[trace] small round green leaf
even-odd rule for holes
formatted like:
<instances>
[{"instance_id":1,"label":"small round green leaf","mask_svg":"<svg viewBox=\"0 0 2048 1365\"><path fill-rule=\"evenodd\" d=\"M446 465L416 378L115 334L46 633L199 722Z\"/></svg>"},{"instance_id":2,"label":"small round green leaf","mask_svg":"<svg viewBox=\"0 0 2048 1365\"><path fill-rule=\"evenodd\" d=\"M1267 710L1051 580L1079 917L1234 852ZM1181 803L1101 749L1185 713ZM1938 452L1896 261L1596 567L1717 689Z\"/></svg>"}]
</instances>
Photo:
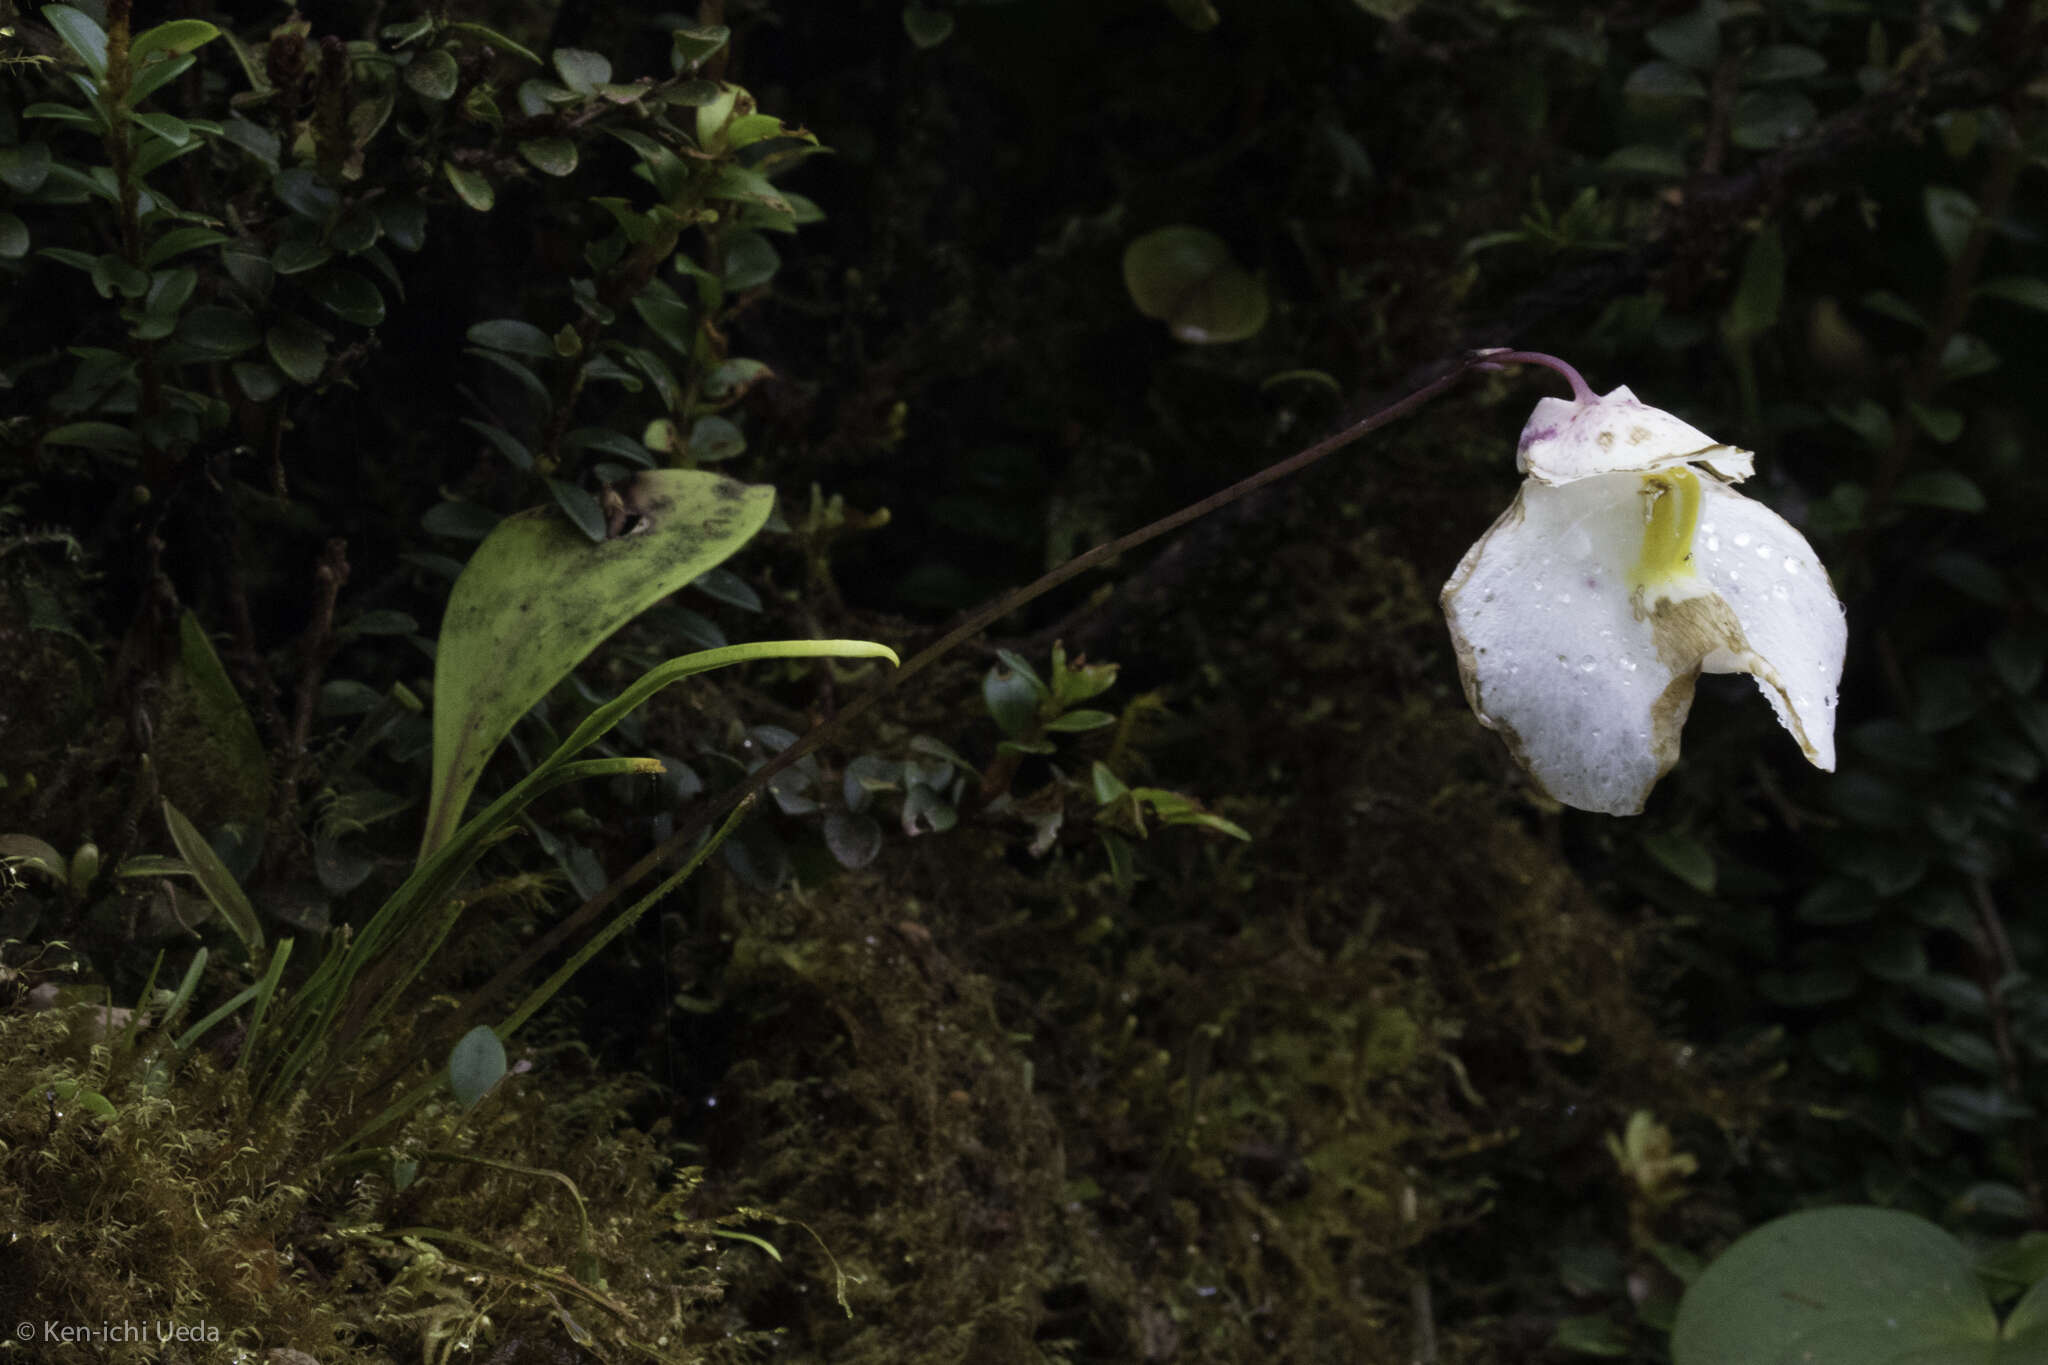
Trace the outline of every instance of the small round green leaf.
<instances>
[{"instance_id":1,"label":"small round green leaf","mask_svg":"<svg viewBox=\"0 0 2048 1365\"><path fill-rule=\"evenodd\" d=\"M746 448L746 438L731 421L719 416L706 416L698 419L693 425L688 439L687 454L699 463L714 463L732 459L743 453Z\"/></svg>"},{"instance_id":2,"label":"small round green leaf","mask_svg":"<svg viewBox=\"0 0 2048 1365\"><path fill-rule=\"evenodd\" d=\"M217 357L228 357L237 355L258 345L263 339L255 321L247 315L233 309L219 306L202 306L187 310L180 319L177 332L180 339Z\"/></svg>"},{"instance_id":3,"label":"small round green leaf","mask_svg":"<svg viewBox=\"0 0 2048 1365\"><path fill-rule=\"evenodd\" d=\"M1031 726L1036 717L1041 692L1026 675L1000 666L990 669L983 680L983 697L989 713L1006 735L1017 735Z\"/></svg>"},{"instance_id":4,"label":"small round green leaf","mask_svg":"<svg viewBox=\"0 0 2048 1365\"><path fill-rule=\"evenodd\" d=\"M0 258L19 259L27 254L30 246L30 236L25 223L16 215L9 213L0 213Z\"/></svg>"},{"instance_id":5,"label":"small round green leaf","mask_svg":"<svg viewBox=\"0 0 2048 1365\"><path fill-rule=\"evenodd\" d=\"M47 178L51 161L50 149L47 143L37 141L10 146L0 146L0 181L11 189L24 194L32 194L40 189Z\"/></svg>"},{"instance_id":6,"label":"small round green leaf","mask_svg":"<svg viewBox=\"0 0 2048 1365\"><path fill-rule=\"evenodd\" d=\"M273 270L279 275L294 275L318 268L332 258L332 249L319 240L301 238L282 241L270 258Z\"/></svg>"},{"instance_id":7,"label":"small round green leaf","mask_svg":"<svg viewBox=\"0 0 2048 1365\"><path fill-rule=\"evenodd\" d=\"M1167 323L1175 338L1192 343L1220 343L1245 339L1260 331L1271 308L1265 286L1235 263L1226 244L1212 232L1192 226L1175 225L1153 231L1132 242L1124 254L1123 267L1126 286L1139 312Z\"/></svg>"},{"instance_id":8,"label":"small round green leaf","mask_svg":"<svg viewBox=\"0 0 2048 1365\"><path fill-rule=\"evenodd\" d=\"M282 376L270 366L254 362L235 362L231 368L233 375L242 391L252 402L263 403L270 401L281 391L283 384Z\"/></svg>"},{"instance_id":9,"label":"small round green leaf","mask_svg":"<svg viewBox=\"0 0 2048 1365\"><path fill-rule=\"evenodd\" d=\"M944 42L954 32L955 18L950 12L931 10L913 0L902 10L902 22L905 32L916 46L923 49L933 48Z\"/></svg>"},{"instance_id":10,"label":"small round green leaf","mask_svg":"<svg viewBox=\"0 0 2048 1365\"><path fill-rule=\"evenodd\" d=\"M444 161L443 168L445 177L465 204L472 209L481 212L487 212L494 206L495 198L494 190L487 178L472 170L457 166L452 162Z\"/></svg>"},{"instance_id":11,"label":"small round green leaf","mask_svg":"<svg viewBox=\"0 0 2048 1365\"><path fill-rule=\"evenodd\" d=\"M497 319L474 324L467 330L467 339L473 344L493 350L537 358L553 359L557 355L552 339L538 327L518 319Z\"/></svg>"},{"instance_id":12,"label":"small round green leaf","mask_svg":"<svg viewBox=\"0 0 2048 1365\"><path fill-rule=\"evenodd\" d=\"M448 1072L451 1089L459 1102L466 1108L473 1107L507 1072L507 1058L502 1042L489 1026L479 1025L469 1031L453 1048L449 1059Z\"/></svg>"},{"instance_id":13,"label":"small round green leaf","mask_svg":"<svg viewBox=\"0 0 2048 1365\"><path fill-rule=\"evenodd\" d=\"M727 239L723 281L725 288L734 293L758 287L769 282L779 269L781 261L772 244L758 231L741 231Z\"/></svg>"},{"instance_id":14,"label":"small round green leaf","mask_svg":"<svg viewBox=\"0 0 2048 1365\"><path fill-rule=\"evenodd\" d=\"M823 836L829 852L844 868L857 869L870 864L879 853L882 843L882 833L879 824L867 815L835 810L828 814L823 826Z\"/></svg>"},{"instance_id":15,"label":"small round green leaf","mask_svg":"<svg viewBox=\"0 0 2048 1365\"><path fill-rule=\"evenodd\" d=\"M321 272L308 283L309 290L322 305L346 321L368 328L382 324L385 316L385 305L380 292L374 283L365 277L348 270L334 269Z\"/></svg>"},{"instance_id":16,"label":"small round green leaf","mask_svg":"<svg viewBox=\"0 0 2048 1365\"><path fill-rule=\"evenodd\" d=\"M327 341L324 333L299 318L286 316L268 330L265 339L270 359L288 376L301 384L311 384L318 381L325 369L327 358Z\"/></svg>"},{"instance_id":17,"label":"small round green leaf","mask_svg":"<svg viewBox=\"0 0 2048 1365\"><path fill-rule=\"evenodd\" d=\"M335 190L326 184L310 169L295 168L278 172L273 178L273 194L298 216L321 223L339 207L339 197Z\"/></svg>"},{"instance_id":18,"label":"small round green leaf","mask_svg":"<svg viewBox=\"0 0 2048 1365\"><path fill-rule=\"evenodd\" d=\"M575 143L569 139L556 137L525 140L518 144L518 151L523 158L545 174L557 177L567 176L575 170L578 163L578 151Z\"/></svg>"},{"instance_id":19,"label":"small round green leaf","mask_svg":"<svg viewBox=\"0 0 2048 1365\"><path fill-rule=\"evenodd\" d=\"M610 81L612 73L611 62L600 53L572 48L561 48L553 52L553 62L565 85L576 94L588 96L597 93L599 86Z\"/></svg>"},{"instance_id":20,"label":"small round green leaf","mask_svg":"<svg viewBox=\"0 0 2048 1365\"><path fill-rule=\"evenodd\" d=\"M405 69L404 78L408 87L423 98L434 101L444 101L452 97L459 82L459 69L453 54L445 48L437 48L417 56Z\"/></svg>"}]
</instances>

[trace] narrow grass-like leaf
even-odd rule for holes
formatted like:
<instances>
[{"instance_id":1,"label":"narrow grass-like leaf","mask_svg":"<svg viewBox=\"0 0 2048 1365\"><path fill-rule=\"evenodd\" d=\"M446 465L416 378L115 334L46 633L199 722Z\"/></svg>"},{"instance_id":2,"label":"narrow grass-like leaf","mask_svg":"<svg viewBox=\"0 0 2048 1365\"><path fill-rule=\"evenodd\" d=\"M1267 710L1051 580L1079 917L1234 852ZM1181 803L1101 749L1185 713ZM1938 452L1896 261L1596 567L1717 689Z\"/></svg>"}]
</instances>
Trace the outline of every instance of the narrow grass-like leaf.
<instances>
[{"instance_id":1,"label":"narrow grass-like leaf","mask_svg":"<svg viewBox=\"0 0 2048 1365\"><path fill-rule=\"evenodd\" d=\"M255 985L255 1004L248 1027L245 1044L237 1058L235 1069L241 1070L256 1050L261 1028L295 941L291 939L283 939L277 944L264 974Z\"/></svg>"},{"instance_id":2,"label":"narrow grass-like leaf","mask_svg":"<svg viewBox=\"0 0 2048 1365\"><path fill-rule=\"evenodd\" d=\"M240 939L252 960L259 958L264 948L264 937L252 906L243 890L203 836L169 800L162 801L164 816L174 843L199 882L202 889Z\"/></svg>"},{"instance_id":3,"label":"narrow grass-like leaf","mask_svg":"<svg viewBox=\"0 0 2048 1365\"><path fill-rule=\"evenodd\" d=\"M172 1028L188 1006L202 976L209 957L208 949L202 945L196 952L171 1000L160 1023L160 1027L167 1032Z\"/></svg>"},{"instance_id":4,"label":"narrow grass-like leaf","mask_svg":"<svg viewBox=\"0 0 2048 1365\"><path fill-rule=\"evenodd\" d=\"M179 1052L184 1052L214 1027L256 996L258 987L252 985L239 992L213 1011L203 1017L175 1041L174 1046Z\"/></svg>"}]
</instances>

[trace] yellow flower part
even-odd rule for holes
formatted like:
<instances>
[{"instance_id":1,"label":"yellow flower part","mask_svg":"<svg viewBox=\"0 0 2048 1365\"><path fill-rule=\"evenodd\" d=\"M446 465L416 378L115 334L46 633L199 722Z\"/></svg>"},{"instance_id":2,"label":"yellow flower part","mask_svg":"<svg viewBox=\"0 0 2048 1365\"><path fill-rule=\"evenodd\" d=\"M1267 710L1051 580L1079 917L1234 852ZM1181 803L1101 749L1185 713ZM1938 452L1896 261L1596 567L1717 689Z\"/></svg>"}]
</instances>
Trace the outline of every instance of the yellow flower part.
<instances>
[{"instance_id":1,"label":"yellow flower part","mask_svg":"<svg viewBox=\"0 0 2048 1365\"><path fill-rule=\"evenodd\" d=\"M1680 734L1701 672L1750 673L1811 762L1827 771L1834 766L1834 718L1846 639L1845 615L1811 546L1784 518L1728 486L1750 474L1753 458L1618 390L1608 395L1541 400L1523 435L1517 458L1527 477L1515 501L1462 560L1442 596L1468 701L1482 723L1498 731L1539 787L1564 805L1615 814L1637 814L1657 780L1678 760Z\"/></svg>"},{"instance_id":2,"label":"yellow flower part","mask_svg":"<svg viewBox=\"0 0 2048 1365\"><path fill-rule=\"evenodd\" d=\"M1642 494L1647 505L1641 552L1632 581L1635 593L1645 601L1678 595L1674 590L1697 582L1692 555L1701 498L1698 476L1683 466L1670 471L1642 476Z\"/></svg>"}]
</instances>

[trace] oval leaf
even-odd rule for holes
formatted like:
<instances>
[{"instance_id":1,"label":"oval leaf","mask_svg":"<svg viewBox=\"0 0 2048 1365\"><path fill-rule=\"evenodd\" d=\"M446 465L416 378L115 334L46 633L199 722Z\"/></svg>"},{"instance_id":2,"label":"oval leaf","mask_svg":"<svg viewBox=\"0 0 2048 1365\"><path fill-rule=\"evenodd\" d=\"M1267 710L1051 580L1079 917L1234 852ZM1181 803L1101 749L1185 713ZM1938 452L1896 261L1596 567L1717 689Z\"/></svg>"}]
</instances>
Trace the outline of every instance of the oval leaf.
<instances>
[{"instance_id":1,"label":"oval leaf","mask_svg":"<svg viewBox=\"0 0 2048 1365\"><path fill-rule=\"evenodd\" d=\"M1674 1365L1748 1365L1796 1361L1806 1365L1890 1365L1910 1361L1991 1362L1999 1328L1962 1245L1938 1227L1910 1214L1871 1208L1842 1207L1796 1213L1773 1221L1740 1239L1695 1281L1681 1302L1671 1340Z\"/></svg>"},{"instance_id":2,"label":"oval leaf","mask_svg":"<svg viewBox=\"0 0 2048 1365\"><path fill-rule=\"evenodd\" d=\"M575 170L578 163L578 151L575 143L567 138L552 137L522 141L518 145L518 151L526 161L547 175L558 177L567 176Z\"/></svg>"},{"instance_id":3,"label":"oval leaf","mask_svg":"<svg viewBox=\"0 0 2048 1365\"><path fill-rule=\"evenodd\" d=\"M537 358L553 359L557 355L552 340L547 333L532 324L516 319L498 319L474 324L466 331L469 342L489 349Z\"/></svg>"},{"instance_id":4,"label":"oval leaf","mask_svg":"<svg viewBox=\"0 0 2048 1365\"><path fill-rule=\"evenodd\" d=\"M467 207L480 212L488 212L493 206L495 201L494 190L488 179L477 172L456 165L452 162L444 161L443 168L445 177Z\"/></svg>"},{"instance_id":5,"label":"oval leaf","mask_svg":"<svg viewBox=\"0 0 2048 1365\"><path fill-rule=\"evenodd\" d=\"M928 9L914 0L902 10L902 23L906 34L917 47L929 49L941 44L952 34L956 19L951 12Z\"/></svg>"},{"instance_id":6,"label":"oval leaf","mask_svg":"<svg viewBox=\"0 0 2048 1365\"><path fill-rule=\"evenodd\" d=\"M83 12L68 5L53 4L42 7L43 17L96 77L104 77L107 69L108 45L107 35L97 22Z\"/></svg>"},{"instance_id":7,"label":"oval leaf","mask_svg":"<svg viewBox=\"0 0 2048 1365\"><path fill-rule=\"evenodd\" d=\"M417 57L404 69L404 80L409 88L426 99L438 102L451 98L458 86L460 73L455 57L445 48L436 48Z\"/></svg>"},{"instance_id":8,"label":"oval leaf","mask_svg":"<svg viewBox=\"0 0 2048 1365\"><path fill-rule=\"evenodd\" d=\"M595 545L548 508L528 510L502 521L474 554L451 594L437 652L434 721L434 779L421 853L430 855L450 837L487 760L517 720L615 630L663 597L713 568L751 538L767 519L775 497L772 487L749 486L703 471L646 471L615 487L627 518L621 532Z\"/></svg>"},{"instance_id":9,"label":"oval leaf","mask_svg":"<svg viewBox=\"0 0 2048 1365\"><path fill-rule=\"evenodd\" d=\"M473 1028L460 1039L451 1052L448 1067L450 1086L459 1103L466 1108L473 1107L507 1072L507 1057L502 1043L490 1026L479 1025Z\"/></svg>"},{"instance_id":10,"label":"oval leaf","mask_svg":"<svg viewBox=\"0 0 2048 1365\"><path fill-rule=\"evenodd\" d=\"M270 359L290 378L302 384L312 384L319 380L325 369L327 358L326 339L322 333L298 318L287 316L269 330L265 338Z\"/></svg>"},{"instance_id":11,"label":"oval leaf","mask_svg":"<svg viewBox=\"0 0 2048 1365\"><path fill-rule=\"evenodd\" d=\"M827 816L823 826L823 836L828 849L836 861L847 869L858 869L871 863L879 853L882 843L882 832L878 823L868 815L835 810Z\"/></svg>"},{"instance_id":12,"label":"oval leaf","mask_svg":"<svg viewBox=\"0 0 2048 1365\"><path fill-rule=\"evenodd\" d=\"M323 306L346 321L362 326L373 327L382 323L385 316L385 305L380 292L374 283L364 276L345 270L325 270L308 283L309 290Z\"/></svg>"},{"instance_id":13,"label":"oval leaf","mask_svg":"<svg viewBox=\"0 0 2048 1365\"><path fill-rule=\"evenodd\" d=\"M1213 233L1192 226L1176 225L1153 231L1129 244L1123 262L1126 287L1140 312L1166 322L1177 339L1193 343L1218 343L1245 339L1262 329L1271 306L1264 285L1234 262L1225 243Z\"/></svg>"}]
</instances>

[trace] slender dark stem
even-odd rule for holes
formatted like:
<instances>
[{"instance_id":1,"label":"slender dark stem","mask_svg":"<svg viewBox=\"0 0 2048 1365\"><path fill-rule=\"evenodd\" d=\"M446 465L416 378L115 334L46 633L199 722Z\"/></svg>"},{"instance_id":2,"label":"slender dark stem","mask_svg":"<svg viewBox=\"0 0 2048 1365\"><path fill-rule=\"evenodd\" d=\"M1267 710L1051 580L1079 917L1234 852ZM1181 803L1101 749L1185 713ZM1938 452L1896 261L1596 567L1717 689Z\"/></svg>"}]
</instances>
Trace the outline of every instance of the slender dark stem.
<instances>
[{"instance_id":1,"label":"slender dark stem","mask_svg":"<svg viewBox=\"0 0 2048 1365\"><path fill-rule=\"evenodd\" d=\"M1565 378L1572 387L1574 402L1597 402L1597 397L1577 369L1560 358L1544 353L1509 350L1489 350L1476 353L1476 365L1483 369L1492 369L1511 364L1535 364L1552 370Z\"/></svg>"},{"instance_id":2,"label":"slender dark stem","mask_svg":"<svg viewBox=\"0 0 2048 1365\"><path fill-rule=\"evenodd\" d=\"M297 780L304 766L324 667L335 646L333 620L339 593L350 575L345 541L338 538L329 540L315 574L316 592L314 618L301 641L301 666L288 759L291 789L295 793Z\"/></svg>"},{"instance_id":3,"label":"slender dark stem","mask_svg":"<svg viewBox=\"0 0 2048 1365\"><path fill-rule=\"evenodd\" d=\"M842 733L873 708L963 642L1047 592L1100 565L1297 472L1378 429L1401 419L1451 389L1473 370L1523 362L1549 365L1575 381L1575 390L1590 395L1577 373L1552 357L1514 352L1471 352L1444 366L1440 373L1398 399L1307 448L1185 508L1126 535L1077 555L1032 583L1004 594L971 613L951 630L826 721L818 725L736 786L701 804L672 835L529 946L458 1010L443 1030L466 1025L487 1002L525 976L540 960L609 908L628 889L663 864L690 851L704 831L738 803L764 792L775 778L826 741Z\"/></svg>"}]
</instances>

